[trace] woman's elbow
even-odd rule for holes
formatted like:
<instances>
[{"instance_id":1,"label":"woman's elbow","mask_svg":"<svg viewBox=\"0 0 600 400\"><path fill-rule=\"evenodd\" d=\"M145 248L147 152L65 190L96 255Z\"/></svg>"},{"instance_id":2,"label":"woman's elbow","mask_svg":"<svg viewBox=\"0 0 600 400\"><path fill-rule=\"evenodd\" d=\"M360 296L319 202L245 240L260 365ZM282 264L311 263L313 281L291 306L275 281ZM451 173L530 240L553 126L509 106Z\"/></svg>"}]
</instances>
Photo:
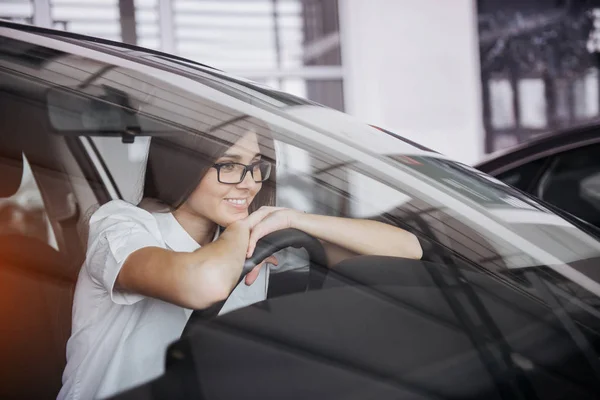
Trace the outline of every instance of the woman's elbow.
<instances>
[{"instance_id":1,"label":"woman's elbow","mask_svg":"<svg viewBox=\"0 0 600 400\"><path fill-rule=\"evenodd\" d=\"M185 294L186 299L185 301L190 309L205 309L216 303L226 300L232 291L231 284L217 271L205 271L200 278L193 280L198 283L189 285L186 289Z\"/></svg>"},{"instance_id":2,"label":"woman's elbow","mask_svg":"<svg viewBox=\"0 0 600 400\"><path fill-rule=\"evenodd\" d=\"M226 288L215 285L207 285L193 292L189 293L185 298L186 307L192 309L206 309L214 304L227 299L230 293L224 289Z\"/></svg>"}]
</instances>

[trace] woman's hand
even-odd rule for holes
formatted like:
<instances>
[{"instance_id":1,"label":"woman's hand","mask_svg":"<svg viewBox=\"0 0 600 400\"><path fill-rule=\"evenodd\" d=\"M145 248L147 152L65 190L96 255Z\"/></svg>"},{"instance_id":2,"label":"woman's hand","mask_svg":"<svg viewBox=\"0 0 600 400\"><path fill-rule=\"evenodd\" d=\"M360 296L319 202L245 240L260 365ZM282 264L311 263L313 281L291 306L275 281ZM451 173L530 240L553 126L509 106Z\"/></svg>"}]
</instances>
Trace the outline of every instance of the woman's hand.
<instances>
[{"instance_id":1,"label":"woman's hand","mask_svg":"<svg viewBox=\"0 0 600 400\"><path fill-rule=\"evenodd\" d=\"M246 257L251 257L259 240L270 233L280 230L292 227L293 220L299 212L290 209L278 207L270 207L264 206L247 217L246 220L250 229L250 234L248 247ZM246 275L245 280L246 285L252 285L258 276L261 267L268 262L278 266L278 261L275 256L271 256L255 267Z\"/></svg>"},{"instance_id":2,"label":"woman's hand","mask_svg":"<svg viewBox=\"0 0 600 400\"><path fill-rule=\"evenodd\" d=\"M276 231L293 227L295 219L302 213L297 211L285 208L277 207L262 207L247 217L247 220L250 226L250 234L247 254L247 258L251 257L258 241L263 237L271 233Z\"/></svg>"}]
</instances>

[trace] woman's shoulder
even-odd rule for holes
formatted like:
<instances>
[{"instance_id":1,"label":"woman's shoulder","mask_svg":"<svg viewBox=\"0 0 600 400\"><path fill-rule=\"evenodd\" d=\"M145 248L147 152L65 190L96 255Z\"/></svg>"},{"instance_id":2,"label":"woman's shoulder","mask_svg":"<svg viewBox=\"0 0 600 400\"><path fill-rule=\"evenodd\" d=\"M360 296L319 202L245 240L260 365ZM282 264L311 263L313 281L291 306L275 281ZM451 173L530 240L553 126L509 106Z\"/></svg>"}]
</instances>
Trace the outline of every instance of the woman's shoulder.
<instances>
[{"instance_id":1,"label":"woman's shoulder","mask_svg":"<svg viewBox=\"0 0 600 400\"><path fill-rule=\"evenodd\" d=\"M156 222L154 217L150 212L131 203L121 200L112 200L100 206L90 217L90 225L105 220L128 222L134 222L141 223L145 225L149 223L154 225Z\"/></svg>"}]
</instances>

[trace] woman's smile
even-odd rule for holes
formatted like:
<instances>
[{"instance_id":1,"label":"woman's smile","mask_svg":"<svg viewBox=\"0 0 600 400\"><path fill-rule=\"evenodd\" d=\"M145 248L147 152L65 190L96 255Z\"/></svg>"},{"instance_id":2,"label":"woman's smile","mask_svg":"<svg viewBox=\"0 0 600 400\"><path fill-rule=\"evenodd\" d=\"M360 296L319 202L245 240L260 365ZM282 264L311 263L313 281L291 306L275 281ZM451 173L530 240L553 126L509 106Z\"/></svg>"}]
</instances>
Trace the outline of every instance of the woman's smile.
<instances>
[{"instance_id":1,"label":"woman's smile","mask_svg":"<svg viewBox=\"0 0 600 400\"><path fill-rule=\"evenodd\" d=\"M246 198L225 198L224 200L228 205L240 210L247 209L249 205L248 199Z\"/></svg>"}]
</instances>

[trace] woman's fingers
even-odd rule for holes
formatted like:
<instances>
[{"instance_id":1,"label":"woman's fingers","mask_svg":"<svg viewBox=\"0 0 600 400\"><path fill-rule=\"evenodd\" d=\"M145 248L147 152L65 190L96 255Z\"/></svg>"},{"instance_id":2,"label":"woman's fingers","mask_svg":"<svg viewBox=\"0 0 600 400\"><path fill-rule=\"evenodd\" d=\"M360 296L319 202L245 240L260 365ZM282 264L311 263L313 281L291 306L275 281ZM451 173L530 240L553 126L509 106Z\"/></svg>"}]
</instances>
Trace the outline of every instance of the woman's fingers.
<instances>
[{"instance_id":1,"label":"woman's fingers","mask_svg":"<svg viewBox=\"0 0 600 400\"><path fill-rule=\"evenodd\" d=\"M278 266L278 260L276 256L272 255L266 259L260 264L264 264L269 263L275 265L273 266Z\"/></svg>"},{"instance_id":2,"label":"woman's fingers","mask_svg":"<svg viewBox=\"0 0 600 400\"><path fill-rule=\"evenodd\" d=\"M293 210L284 208L274 208L274 210L270 210L270 213L259 222L255 226L251 228L247 253L247 258L251 257L254 252L256 244L261 238L273 232L284 229L291 228L293 220L297 216L297 212Z\"/></svg>"},{"instance_id":3,"label":"woman's fingers","mask_svg":"<svg viewBox=\"0 0 600 400\"><path fill-rule=\"evenodd\" d=\"M245 284L249 286L253 284L258 277L258 276L260 272L260 268L266 263L270 263L276 266L278 265L278 259L274 256L270 256L262 262L256 266L246 275L245 280Z\"/></svg>"},{"instance_id":4,"label":"woman's fingers","mask_svg":"<svg viewBox=\"0 0 600 400\"><path fill-rule=\"evenodd\" d=\"M275 207L266 207L264 206L259 209L248 216L247 219L251 229L251 233L247 253L247 258L251 257L254 251L257 242L260 238L273 231L278 230L276 227L278 223L269 222L273 213L283 210L285 208ZM260 268L264 262L270 262L277 266L277 260L275 257L271 256L255 267L246 275L245 280L246 285L251 285L257 278L260 272Z\"/></svg>"},{"instance_id":5,"label":"woman's fingers","mask_svg":"<svg viewBox=\"0 0 600 400\"><path fill-rule=\"evenodd\" d=\"M289 227L288 221L283 211L273 213L268 216L259 222L255 227L251 229L248 246L247 257L251 257L254 252L258 240L267 235L278 230L284 229Z\"/></svg>"},{"instance_id":6,"label":"woman's fingers","mask_svg":"<svg viewBox=\"0 0 600 400\"><path fill-rule=\"evenodd\" d=\"M256 266L245 276L245 284L249 286L252 285L257 278L260 272L260 267L261 269L262 264L260 264Z\"/></svg>"},{"instance_id":7,"label":"woman's fingers","mask_svg":"<svg viewBox=\"0 0 600 400\"><path fill-rule=\"evenodd\" d=\"M251 214L247 218L251 229L254 227L265 218L275 211L284 210L280 207L275 207L263 206Z\"/></svg>"}]
</instances>

